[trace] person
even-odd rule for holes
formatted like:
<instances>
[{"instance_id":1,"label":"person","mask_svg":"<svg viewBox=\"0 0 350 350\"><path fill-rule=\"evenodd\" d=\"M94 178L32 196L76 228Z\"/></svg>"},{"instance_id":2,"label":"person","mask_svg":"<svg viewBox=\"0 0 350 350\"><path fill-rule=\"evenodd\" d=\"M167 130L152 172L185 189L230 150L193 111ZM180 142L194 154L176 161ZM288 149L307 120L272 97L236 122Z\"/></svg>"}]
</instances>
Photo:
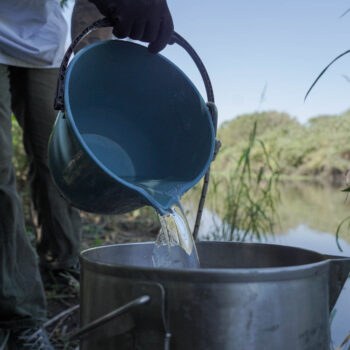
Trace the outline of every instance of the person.
<instances>
[{"instance_id":1,"label":"person","mask_svg":"<svg viewBox=\"0 0 350 350\"><path fill-rule=\"evenodd\" d=\"M80 221L78 212L67 203L58 193L52 181L47 164L47 145L56 115L53 109L53 100L57 82L58 68L63 57L67 28L60 5L60 0L38 0L34 1L10 0L1 0L0 5L0 262L0 329L6 331L9 350L34 349L53 349L43 327L46 316L46 306L42 281L36 255L27 237L20 198L16 190L15 173L12 161L11 114L13 113L23 130L23 141L29 164L28 180L30 181L33 203L38 215L38 221L40 229L37 239L37 250L41 266L48 268L63 269L71 267L76 263L79 250L80 230ZM95 18L105 16L113 23L113 34L120 38L128 37L150 43L148 47L151 52L156 53L163 49L170 40L173 30L173 22L166 0L90 0L77 0L72 19L72 31L75 35ZM84 12L88 7L92 12Z\"/></svg>"}]
</instances>

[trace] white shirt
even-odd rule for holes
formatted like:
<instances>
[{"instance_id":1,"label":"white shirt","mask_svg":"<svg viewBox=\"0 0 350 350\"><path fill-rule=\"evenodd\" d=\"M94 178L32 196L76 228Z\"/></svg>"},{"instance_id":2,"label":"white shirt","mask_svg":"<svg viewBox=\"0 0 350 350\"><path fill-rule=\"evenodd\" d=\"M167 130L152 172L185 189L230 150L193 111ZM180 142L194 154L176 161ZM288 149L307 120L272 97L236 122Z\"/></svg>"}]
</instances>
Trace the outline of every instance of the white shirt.
<instances>
[{"instance_id":1,"label":"white shirt","mask_svg":"<svg viewBox=\"0 0 350 350\"><path fill-rule=\"evenodd\" d=\"M24 67L45 68L50 68L59 67L64 54L67 35L67 24L62 12L60 4L60 0L0 0L0 63L4 64Z\"/></svg>"}]
</instances>

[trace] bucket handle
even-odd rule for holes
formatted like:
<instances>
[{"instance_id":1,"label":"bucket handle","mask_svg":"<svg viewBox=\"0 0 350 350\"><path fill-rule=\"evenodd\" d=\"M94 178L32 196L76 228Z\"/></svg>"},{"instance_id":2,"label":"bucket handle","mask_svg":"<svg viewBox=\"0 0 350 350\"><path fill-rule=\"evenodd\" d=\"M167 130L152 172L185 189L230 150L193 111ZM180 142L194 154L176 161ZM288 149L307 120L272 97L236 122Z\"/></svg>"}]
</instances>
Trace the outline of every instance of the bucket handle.
<instances>
[{"instance_id":1,"label":"bucket handle","mask_svg":"<svg viewBox=\"0 0 350 350\"><path fill-rule=\"evenodd\" d=\"M82 39L86 37L89 33L96 29L107 27L111 27L112 25L111 21L107 18L103 18L96 21L87 27L73 40L71 44L68 48L65 54L59 69L59 74L55 99L54 104L54 109L64 111L64 85L66 73L69 61L71 56L75 49ZM176 43L184 49L190 55L197 67L203 79L206 91L207 97L208 102L214 103L214 95L212 85L209 76L205 67L203 63L198 55L189 43L181 36L178 33L174 32L172 37L169 43L172 44ZM216 129L216 123L214 123L215 131Z\"/></svg>"}]
</instances>

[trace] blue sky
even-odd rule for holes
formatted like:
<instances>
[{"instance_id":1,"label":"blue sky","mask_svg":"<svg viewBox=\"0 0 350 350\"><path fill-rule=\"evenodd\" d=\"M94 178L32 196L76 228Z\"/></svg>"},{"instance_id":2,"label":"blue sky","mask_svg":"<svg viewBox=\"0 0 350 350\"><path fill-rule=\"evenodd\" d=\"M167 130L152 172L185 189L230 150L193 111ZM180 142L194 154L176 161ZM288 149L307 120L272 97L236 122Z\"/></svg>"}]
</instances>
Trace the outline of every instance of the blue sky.
<instances>
[{"instance_id":1,"label":"blue sky","mask_svg":"<svg viewBox=\"0 0 350 350\"><path fill-rule=\"evenodd\" d=\"M350 1L336 0L169 0L168 2L173 14L176 30L186 38L195 48L205 63L212 79L218 107L220 122L231 119L239 114L262 110L274 109L287 112L303 123L311 117L321 114L330 114L339 113L350 108L350 83L343 79L342 74L350 75L350 54L335 64L314 89L308 100L304 104L303 97L312 82L327 63L340 53L350 48L350 14L339 20L340 15L350 7ZM169 48L164 51L165 55L173 59L195 82L197 86L201 86L200 80L191 63L180 52L181 48ZM260 106L260 97L266 83L267 86L265 101Z\"/></svg>"},{"instance_id":2,"label":"blue sky","mask_svg":"<svg viewBox=\"0 0 350 350\"><path fill-rule=\"evenodd\" d=\"M333 114L340 113L350 108L350 83L343 78L343 74L350 76L350 54L335 64L314 89L306 103L302 102L304 95L314 79L327 63L340 53L350 48L350 14L340 19L340 15L350 7L350 1L338 0L168 0L175 24L175 30L183 36L191 43L203 60L211 77L219 111L219 123L231 119L240 114L272 109L287 112L302 122L306 122L309 118L322 114ZM181 48L173 46L165 49L162 53L176 63L195 83L203 93L202 83L194 65ZM264 102L260 104L260 97L265 85L267 86Z\"/></svg>"}]
</instances>

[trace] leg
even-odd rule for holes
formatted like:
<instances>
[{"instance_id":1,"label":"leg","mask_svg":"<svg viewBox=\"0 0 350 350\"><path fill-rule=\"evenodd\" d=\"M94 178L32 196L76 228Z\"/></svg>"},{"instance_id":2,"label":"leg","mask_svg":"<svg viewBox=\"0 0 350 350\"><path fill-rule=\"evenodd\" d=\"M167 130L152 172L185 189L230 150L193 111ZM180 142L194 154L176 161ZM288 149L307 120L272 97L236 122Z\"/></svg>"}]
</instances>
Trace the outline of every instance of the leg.
<instances>
[{"instance_id":1,"label":"leg","mask_svg":"<svg viewBox=\"0 0 350 350\"><path fill-rule=\"evenodd\" d=\"M77 261L80 243L80 217L78 211L70 206L60 195L54 185L48 168L47 157L47 147L49 138L56 116L56 112L53 108L53 101L56 88L58 69L28 69L16 67L11 67L12 107L16 117L23 129L24 144L29 160L29 175L34 205L38 214L40 230L37 247L41 262L45 264L51 259L52 267L65 268L73 266Z\"/></svg>"},{"instance_id":2,"label":"leg","mask_svg":"<svg viewBox=\"0 0 350 350\"><path fill-rule=\"evenodd\" d=\"M0 328L20 328L33 327L43 322L45 318L45 305L43 289L35 255L27 236L24 225L24 219L20 200L16 190L15 176L12 161L11 113L11 102L9 72L8 66L0 64Z\"/></svg>"}]
</instances>

